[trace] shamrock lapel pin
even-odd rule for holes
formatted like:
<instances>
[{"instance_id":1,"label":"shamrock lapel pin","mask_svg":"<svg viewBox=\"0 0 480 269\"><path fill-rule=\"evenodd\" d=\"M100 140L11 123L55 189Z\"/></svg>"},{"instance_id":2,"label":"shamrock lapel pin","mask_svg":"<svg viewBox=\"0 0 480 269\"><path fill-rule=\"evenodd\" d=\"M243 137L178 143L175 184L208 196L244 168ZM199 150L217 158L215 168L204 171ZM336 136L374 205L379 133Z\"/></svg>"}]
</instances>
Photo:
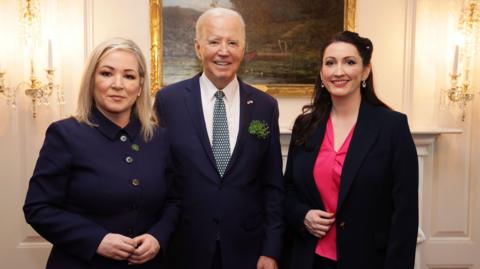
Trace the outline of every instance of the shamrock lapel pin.
<instances>
[{"instance_id":1,"label":"shamrock lapel pin","mask_svg":"<svg viewBox=\"0 0 480 269\"><path fill-rule=\"evenodd\" d=\"M268 124L264 121L257 120L253 120L250 124L248 130L249 134L255 136L260 139L265 139L267 138L269 133L269 129Z\"/></svg>"}]
</instances>

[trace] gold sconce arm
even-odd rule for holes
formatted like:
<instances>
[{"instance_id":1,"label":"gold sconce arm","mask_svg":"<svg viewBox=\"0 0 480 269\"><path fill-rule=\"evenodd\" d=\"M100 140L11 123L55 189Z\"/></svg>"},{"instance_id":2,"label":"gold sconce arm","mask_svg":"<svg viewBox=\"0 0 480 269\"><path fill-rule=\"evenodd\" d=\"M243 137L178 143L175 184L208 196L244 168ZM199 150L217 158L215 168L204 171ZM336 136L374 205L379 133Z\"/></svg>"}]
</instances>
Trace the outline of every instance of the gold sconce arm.
<instances>
[{"instance_id":1,"label":"gold sconce arm","mask_svg":"<svg viewBox=\"0 0 480 269\"><path fill-rule=\"evenodd\" d=\"M7 101L7 105L8 105L14 108L16 107L16 92L14 88L8 87L5 84L5 76L6 72L4 71L0 71L0 95L4 96L5 97Z\"/></svg>"},{"instance_id":2,"label":"gold sconce arm","mask_svg":"<svg viewBox=\"0 0 480 269\"><path fill-rule=\"evenodd\" d=\"M461 120L464 121L466 117L466 112L468 103L474 98L474 91L470 85L469 81L465 79L459 86L458 81L460 77L460 74L451 74L451 87L446 90L446 94L448 98L449 102L455 103L460 108L461 112Z\"/></svg>"},{"instance_id":3,"label":"gold sconce arm","mask_svg":"<svg viewBox=\"0 0 480 269\"><path fill-rule=\"evenodd\" d=\"M33 60L32 62L31 75L29 81L25 83L21 83L18 87L24 90L25 94L32 99L32 106L33 118L36 118L37 114L37 105L41 104L45 105L49 105L49 98L55 90L57 93L57 98L60 105L64 105L64 97L63 92L59 85L54 83L54 79L55 69L51 68L47 68L46 70L47 83L44 84L36 77L33 66Z\"/></svg>"}]
</instances>

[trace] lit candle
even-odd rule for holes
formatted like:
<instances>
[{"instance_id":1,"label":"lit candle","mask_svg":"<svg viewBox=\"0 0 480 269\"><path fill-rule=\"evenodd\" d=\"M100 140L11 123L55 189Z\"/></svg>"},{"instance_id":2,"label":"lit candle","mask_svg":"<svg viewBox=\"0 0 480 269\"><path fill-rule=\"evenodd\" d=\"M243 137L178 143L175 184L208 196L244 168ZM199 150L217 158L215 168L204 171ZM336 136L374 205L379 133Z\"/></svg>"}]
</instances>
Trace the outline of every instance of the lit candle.
<instances>
[{"instance_id":1,"label":"lit candle","mask_svg":"<svg viewBox=\"0 0 480 269\"><path fill-rule=\"evenodd\" d=\"M459 48L459 46L457 45L455 46L454 59L453 64L452 75L457 75L458 67Z\"/></svg>"},{"instance_id":2,"label":"lit candle","mask_svg":"<svg viewBox=\"0 0 480 269\"><path fill-rule=\"evenodd\" d=\"M52 47L52 43L50 38L48 41L48 69L53 69L53 64Z\"/></svg>"}]
</instances>

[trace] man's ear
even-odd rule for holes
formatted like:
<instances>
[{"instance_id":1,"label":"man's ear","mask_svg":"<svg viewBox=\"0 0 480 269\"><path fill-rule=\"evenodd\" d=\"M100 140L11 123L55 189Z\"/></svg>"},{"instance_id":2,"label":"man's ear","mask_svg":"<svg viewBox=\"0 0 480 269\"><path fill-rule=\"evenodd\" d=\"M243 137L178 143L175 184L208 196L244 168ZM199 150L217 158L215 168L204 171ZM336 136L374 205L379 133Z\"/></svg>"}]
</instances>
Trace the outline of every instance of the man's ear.
<instances>
[{"instance_id":1,"label":"man's ear","mask_svg":"<svg viewBox=\"0 0 480 269\"><path fill-rule=\"evenodd\" d=\"M203 58L200 51L200 45L197 39L194 40L194 45L197 58L198 58L201 62Z\"/></svg>"}]
</instances>

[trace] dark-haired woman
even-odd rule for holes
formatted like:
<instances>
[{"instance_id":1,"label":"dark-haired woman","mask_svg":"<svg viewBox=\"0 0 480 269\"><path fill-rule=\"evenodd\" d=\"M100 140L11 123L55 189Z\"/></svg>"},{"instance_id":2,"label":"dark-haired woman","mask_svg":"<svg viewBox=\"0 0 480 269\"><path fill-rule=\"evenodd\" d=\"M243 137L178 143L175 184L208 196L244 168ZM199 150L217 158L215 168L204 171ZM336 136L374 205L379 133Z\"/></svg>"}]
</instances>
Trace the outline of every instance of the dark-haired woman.
<instances>
[{"instance_id":1,"label":"dark-haired woman","mask_svg":"<svg viewBox=\"0 0 480 269\"><path fill-rule=\"evenodd\" d=\"M373 45L369 39L361 37L356 33L346 31L337 34L327 41L321 52L321 66L312 104L305 106L294 124L285 175L287 184L286 217L293 234L293 244L290 255L290 268L341 269L364 268L373 269L388 268L411 269L414 265L418 217L418 167L416 150L405 115L392 110L375 95L371 63Z\"/></svg>"}]
</instances>

